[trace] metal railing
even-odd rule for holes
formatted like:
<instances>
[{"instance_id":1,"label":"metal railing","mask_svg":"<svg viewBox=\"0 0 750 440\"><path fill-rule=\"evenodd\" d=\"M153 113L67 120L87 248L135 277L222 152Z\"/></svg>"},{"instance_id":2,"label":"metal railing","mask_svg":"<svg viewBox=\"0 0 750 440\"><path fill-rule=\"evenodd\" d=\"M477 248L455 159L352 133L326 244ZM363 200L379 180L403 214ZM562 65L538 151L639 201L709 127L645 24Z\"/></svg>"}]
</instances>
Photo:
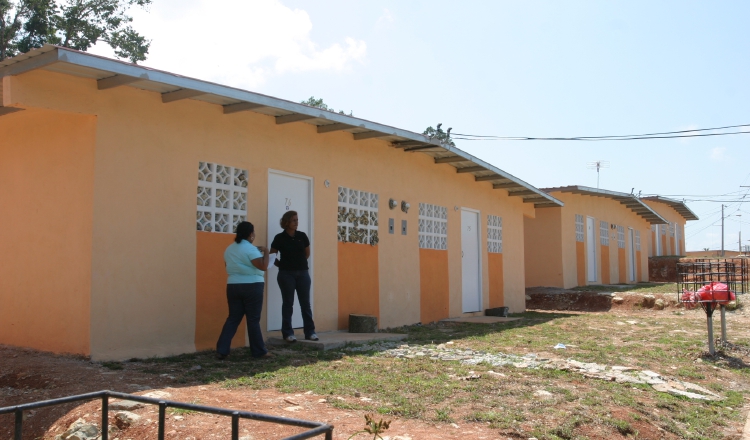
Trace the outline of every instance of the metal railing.
<instances>
[{"instance_id":1,"label":"metal railing","mask_svg":"<svg viewBox=\"0 0 750 440\"><path fill-rule=\"evenodd\" d=\"M22 440L23 416L24 411L75 402L93 400L98 398L102 400L101 428L101 440L108 440L109 436L109 398L115 398L148 404L157 405L159 409L158 439L163 440L165 436L165 423L166 411L167 407L231 417L232 434L230 439L239 440L239 419L245 419L308 428L308 430L285 438L282 440L300 440L310 438L325 434L325 440L333 440L333 426L325 423L308 421L235 410L178 402L104 390L96 392L1 408L0 415L15 413L15 427L14 440Z\"/></svg>"}]
</instances>

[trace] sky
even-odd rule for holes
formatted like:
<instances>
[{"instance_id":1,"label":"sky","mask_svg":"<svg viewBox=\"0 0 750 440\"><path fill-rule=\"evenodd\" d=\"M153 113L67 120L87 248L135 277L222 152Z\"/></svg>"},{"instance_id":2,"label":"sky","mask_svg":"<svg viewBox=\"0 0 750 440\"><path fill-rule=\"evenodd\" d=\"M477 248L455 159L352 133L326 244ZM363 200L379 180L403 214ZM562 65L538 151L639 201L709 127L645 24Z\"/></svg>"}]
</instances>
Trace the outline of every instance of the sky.
<instances>
[{"instance_id":1,"label":"sky","mask_svg":"<svg viewBox=\"0 0 750 440\"><path fill-rule=\"evenodd\" d=\"M188 0L154 0L148 10L132 9L133 27L152 41L149 57L143 65L295 101L315 96L337 110L352 111L354 116L417 132L440 123L460 134L543 137L624 135L750 124L750 2L740 1L547 0L419 1ZM600 173L599 188L643 195L657 194L684 201L701 218L686 225L687 250L717 249L721 247L721 205L725 205L725 248L737 250L740 231L744 232L743 244L750 244L750 206L743 203L750 190L750 127L743 128L748 134L697 138L605 142L499 141L455 141L458 147L539 188L569 185L597 186L597 173L586 165L599 159L610 162ZM111 50L100 44L90 51L112 57Z\"/></svg>"}]
</instances>

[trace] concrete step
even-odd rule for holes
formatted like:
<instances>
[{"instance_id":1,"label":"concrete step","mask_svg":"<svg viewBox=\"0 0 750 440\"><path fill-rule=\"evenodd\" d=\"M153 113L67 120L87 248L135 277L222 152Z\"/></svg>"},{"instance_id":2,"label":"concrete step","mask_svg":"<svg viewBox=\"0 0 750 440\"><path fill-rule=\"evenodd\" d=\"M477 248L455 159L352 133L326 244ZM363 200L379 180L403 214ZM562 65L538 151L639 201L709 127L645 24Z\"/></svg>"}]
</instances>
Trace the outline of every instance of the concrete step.
<instances>
[{"instance_id":1,"label":"concrete step","mask_svg":"<svg viewBox=\"0 0 750 440\"><path fill-rule=\"evenodd\" d=\"M296 343L289 343L282 338L280 331L276 331L267 333L267 345L272 346L287 346L300 345L323 351L340 348L348 344L362 344L381 341L401 341L408 336L404 334L386 333L350 333L346 331L341 331L317 333L320 341L313 341L305 340L303 334L296 334L298 339Z\"/></svg>"}]
</instances>

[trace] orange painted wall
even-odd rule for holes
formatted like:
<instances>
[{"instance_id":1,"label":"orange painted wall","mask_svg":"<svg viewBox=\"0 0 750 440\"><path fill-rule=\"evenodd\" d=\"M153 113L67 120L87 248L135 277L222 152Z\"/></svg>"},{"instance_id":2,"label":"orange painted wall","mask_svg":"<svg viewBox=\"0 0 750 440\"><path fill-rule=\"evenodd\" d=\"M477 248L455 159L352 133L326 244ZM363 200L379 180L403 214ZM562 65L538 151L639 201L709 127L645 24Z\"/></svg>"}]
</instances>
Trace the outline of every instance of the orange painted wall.
<instances>
[{"instance_id":1,"label":"orange painted wall","mask_svg":"<svg viewBox=\"0 0 750 440\"><path fill-rule=\"evenodd\" d=\"M618 266L619 280L618 282L622 284L627 282L627 270L626 249L624 248L618 248Z\"/></svg>"},{"instance_id":2,"label":"orange painted wall","mask_svg":"<svg viewBox=\"0 0 750 440\"><path fill-rule=\"evenodd\" d=\"M667 238L666 234L660 236L661 243L662 255L670 255L669 249L667 247Z\"/></svg>"},{"instance_id":3,"label":"orange painted wall","mask_svg":"<svg viewBox=\"0 0 750 440\"><path fill-rule=\"evenodd\" d=\"M349 314L364 314L377 316L380 324L379 295L379 281L378 246L372 246L363 244L338 242L338 329L348 329L349 321Z\"/></svg>"},{"instance_id":4,"label":"orange painted wall","mask_svg":"<svg viewBox=\"0 0 750 440\"><path fill-rule=\"evenodd\" d=\"M671 255L675 255L677 254L675 244L675 237L671 237L670 235L669 239L669 243L670 247L669 250Z\"/></svg>"},{"instance_id":5,"label":"orange painted wall","mask_svg":"<svg viewBox=\"0 0 750 440\"><path fill-rule=\"evenodd\" d=\"M491 308L504 306L504 287L503 264L503 253L488 253L489 285L489 307Z\"/></svg>"},{"instance_id":6,"label":"orange painted wall","mask_svg":"<svg viewBox=\"0 0 750 440\"><path fill-rule=\"evenodd\" d=\"M420 319L423 324L441 320L449 317L449 278L448 255L447 251L442 250L424 249L419 249L420 262L419 260L420 273Z\"/></svg>"},{"instance_id":7,"label":"orange painted wall","mask_svg":"<svg viewBox=\"0 0 750 440\"><path fill-rule=\"evenodd\" d=\"M525 279L526 287L546 286L551 287L563 287L564 283L563 275L564 271L563 267L564 263L562 245L561 208L545 208L536 210L535 217L524 217L524 237Z\"/></svg>"},{"instance_id":8,"label":"orange painted wall","mask_svg":"<svg viewBox=\"0 0 750 440\"><path fill-rule=\"evenodd\" d=\"M610 250L608 245L601 245L601 264L602 284L610 284L610 258L609 254Z\"/></svg>"},{"instance_id":9,"label":"orange painted wall","mask_svg":"<svg viewBox=\"0 0 750 440\"><path fill-rule=\"evenodd\" d=\"M652 252L651 256L657 256L656 241L657 236L655 231L651 231L651 242L650 240Z\"/></svg>"},{"instance_id":10,"label":"orange painted wall","mask_svg":"<svg viewBox=\"0 0 750 440\"><path fill-rule=\"evenodd\" d=\"M642 264L640 264L642 256L640 251L636 251L636 259L637 263L636 272L636 281L647 281L642 278Z\"/></svg>"},{"instance_id":11,"label":"orange painted wall","mask_svg":"<svg viewBox=\"0 0 750 440\"><path fill-rule=\"evenodd\" d=\"M578 286L582 286L586 285L586 274L585 251L585 243L576 241L575 243L576 249L576 268L577 280Z\"/></svg>"},{"instance_id":12,"label":"orange painted wall","mask_svg":"<svg viewBox=\"0 0 750 440\"><path fill-rule=\"evenodd\" d=\"M37 109L29 109L0 117L0 204L2 211L0 234L0 343L65 353L90 354L90 319L91 303L94 152L97 116Z\"/></svg>"},{"instance_id":13,"label":"orange painted wall","mask_svg":"<svg viewBox=\"0 0 750 440\"><path fill-rule=\"evenodd\" d=\"M202 232L196 232L197 245L196 250L196 317L195 340L196 350L205 350L215 348L217 340L228 315L228 307L226 293L227 274L225 268L223 256L225 250L234 239L234 235L229 234ZM246 342L246 322L244 318L232 342L232 347L245 346Z\"/></svg>"}]
</instances>

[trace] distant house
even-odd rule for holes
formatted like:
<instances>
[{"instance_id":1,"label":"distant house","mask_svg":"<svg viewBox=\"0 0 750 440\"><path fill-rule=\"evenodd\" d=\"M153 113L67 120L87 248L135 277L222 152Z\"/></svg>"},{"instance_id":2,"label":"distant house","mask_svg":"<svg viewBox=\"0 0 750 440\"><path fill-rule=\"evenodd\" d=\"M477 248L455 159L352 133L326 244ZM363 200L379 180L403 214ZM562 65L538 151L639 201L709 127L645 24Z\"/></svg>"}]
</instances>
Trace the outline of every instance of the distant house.
<instances>
[{"instance_id":1,"label":"distant house","mask_svg":"<svg viewBox=\"0 0 750 440\"><path fill-rule=\"evenodd\" d=\"M299 212L300 228L310 236L314 315L320 332L347 328L349 313L375 314L381 328L473 315L489 307L508 306L512 312L524 311L524 218L562 203L552 196L456 148L417 133L276 98L54 46L47 46L0 63L2 103L0 110L0 203L3 207L0 252L0 343L109 359L168 355L213 348L227 312L223 255L238 221L249 220L256 226L258 244L266 244L280 230L279 219L288 209ZM268 272L262 326L268 332L281 328L280 297L273 267ZM244 335L238 334L234 345L244 345Z\"/></svg>"},{"instance_id":2,"label":"distant house","mask_svg":"<svg viewBox=\"0 0 750 440\"><path fill-rule=\"evenodd\" d=\"M685 203L661 196L643 197L642 199L645 203L665 219L668 220L666 224L651 226L651 232L649 235L649 256L686 255L685 236L685 225L687 221L698 220L698 216L687 207Z\"/></svg>"},{"instance_id":3,"label":"distant house","mask_svg":"<svg viewBox=\"0 0 750 440\"><path fill-rule=\"evenodd\" d=\"M526 287L542 286L568 288L595 284L635 283L648 280L648 253L646 249L651 225L666 224L666 220L640 199L631 194L580 186L568 186L542 189L562 202L565 206L537 209L535 218L527 217L524 221Z\"/></svg>"}]
</instances>

